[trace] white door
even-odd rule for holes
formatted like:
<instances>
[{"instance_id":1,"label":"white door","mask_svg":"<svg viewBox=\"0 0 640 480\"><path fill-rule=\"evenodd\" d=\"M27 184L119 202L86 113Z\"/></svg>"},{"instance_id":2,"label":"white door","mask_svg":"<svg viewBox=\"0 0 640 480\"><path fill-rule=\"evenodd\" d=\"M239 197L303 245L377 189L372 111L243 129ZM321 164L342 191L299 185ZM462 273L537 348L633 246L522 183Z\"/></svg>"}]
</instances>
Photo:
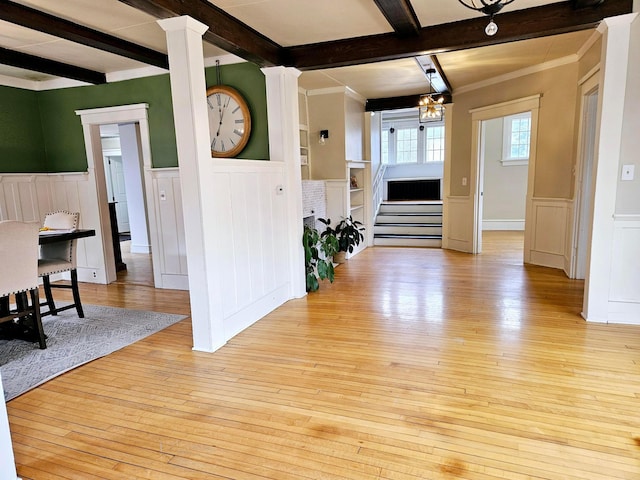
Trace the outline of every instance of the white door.
<instances>
[{"instance_id":1,"label":"white door","mask_svg":"<svg viewBox=\"0 0 640 480\"><path fill-rule=\"evenodd\" d=\"M118 223L118 229L120 233L125 232L130 232L130 228L124 174L122 156L110 156L106 158L105 172L107 177L107 189L110 202L116 202L116 215Z\"/></svg>"}]
</instances>

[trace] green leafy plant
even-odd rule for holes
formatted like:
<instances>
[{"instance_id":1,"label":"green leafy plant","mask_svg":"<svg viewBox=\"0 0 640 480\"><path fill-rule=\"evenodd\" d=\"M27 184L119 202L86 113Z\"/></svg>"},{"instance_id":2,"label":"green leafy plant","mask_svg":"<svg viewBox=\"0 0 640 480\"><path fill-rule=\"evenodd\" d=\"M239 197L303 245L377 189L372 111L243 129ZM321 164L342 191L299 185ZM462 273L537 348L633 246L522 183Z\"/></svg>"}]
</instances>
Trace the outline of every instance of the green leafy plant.
<instances>
[{"instance_id":1,"label":"green leafy plant","mask_svg":"<svg viewBox=\"0 0 640 480\"><path fill-rule=\"evenodd\" d=\"M338 241L336 236L331 234L322 235L314 228L305 225L303 235L302 241L305 254L305 265L306 287L307 292L312 292L318 290L319 286L319 281L327 279L332 283L334 279L334 269L332 261L332 257L338 250Z\"/></svg>"},{"instance_id":2,"label":"green leafy plant","mask_svg":"<svg viewBox=\"0 0 640 480\"><path fill-rule=\"evenodd\" d=\"M353 219L351 215L348 217L343 219L335 226L335 234L338 240L339 247L339 251L342 251L352 253L355 247L359 245L364 239L363 231L365 230L362 223Z\"/></svg>"}]
</instances>

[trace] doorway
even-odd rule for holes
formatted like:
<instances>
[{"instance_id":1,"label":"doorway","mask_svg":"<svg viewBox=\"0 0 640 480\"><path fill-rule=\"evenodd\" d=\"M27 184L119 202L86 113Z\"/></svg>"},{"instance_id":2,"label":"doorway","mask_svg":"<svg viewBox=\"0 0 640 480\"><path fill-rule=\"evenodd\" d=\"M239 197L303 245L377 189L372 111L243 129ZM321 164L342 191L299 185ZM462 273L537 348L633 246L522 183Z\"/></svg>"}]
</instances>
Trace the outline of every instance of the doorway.
<instances>
[{"instance_id":1,"label":"doorway","mask_svg":"<svg viewBox=\"0 0 640 480\"><path fill-rule=\"evenodd\" d=\"M481 137L479 174L479 183L482 187L478 206L479 216L482 220L482 236L479 240L478 253L482 251L485 239L489 236L495 238L500 236L499 232L520 232L511 238L521 238L520 250L521 258L524 245L524 238L528 168L530 145L530 129L531 111L481 121Z\"/></svg>"},{"instance_id":2,"label":"doorway","mask_svg":"<svg viewBox=\"0 0 640 480\"><path fill-rule=\"evenodd\" d=\"M486 128L485 121L530 112L530 127L528 161L526 180L526 192L525 205L523 261L530 264L530 245L531 227L530 223L532 206L533 183L535 168L537 135L540 94L511 101L470 110L472 118L472 158L471 167L470 196L473 200L473 222L472 253L481 253L482 249L484 174L484 136L483 132Z\"/></svg>"},{"instance_id":3,"label":"doorway","mask_svg":"<svg viewBox=\"0 0 640 480\"><path fill-rule=\"evenodd\" d=\"M110 210L115 216L111 223L118 283L130 283L154 286L148 224L145 201L140 150L139 124L135 122L123 124L100 124L100 131L104 163L105 183Z\"/></svg>"},{"instance_id":4,"label":"doorway","mask_svg":"<svg viewBox=\"0 0 640 480\"><path fill-rule=\"evenodd\" d=\"M578 163L576 167L576 182L575 187L577 208L574 221L574 255L569 277L577 279L586 279L588 255L593 219L593 183L596 133L597 123L599 90L597 80L598 75L594 75L582 85L582 98L580 134L578 145L579 150L577 155Z\"/></svg>"},{"instance_id":5,"label":"doorway","mask_svg":"<svg viewBox=\"0 0 640 480\"><path fill-rule=\"evenodd\" d=\"M134 146L130 149L137 152L137 162L129 162L139 178L136 190L140 194L140 199L132 200L132 190L127 186L127 200L130 225L134 225L133 210L143 219L138 221L150 240L146 242L147 253L158 251L157 220L155 214L155 206L152 188L153 182L151 172L152 168L149 129L147 114L148 104L135 104L115 107L109 107L75 111L81 117L87 154L89 177L89 188L95 195L96 207L95 211L97 236L101 238L100 249L94 252L94 261L102 283L112 283L118 280L115 266L114 247L106 183L103 152L100 130L101 125L118 125L122 144L126 142L122 130L129 132L126 141L131 141ZM150 255L152 259L153 285L157 288L163 288L160 265L155 257ZM125 180L130 176L125 158L124 162ZM132 210L130 205L137 205L141 208ZM136 230L131 229L133 235Z\"/></svg>"}]
</instances>

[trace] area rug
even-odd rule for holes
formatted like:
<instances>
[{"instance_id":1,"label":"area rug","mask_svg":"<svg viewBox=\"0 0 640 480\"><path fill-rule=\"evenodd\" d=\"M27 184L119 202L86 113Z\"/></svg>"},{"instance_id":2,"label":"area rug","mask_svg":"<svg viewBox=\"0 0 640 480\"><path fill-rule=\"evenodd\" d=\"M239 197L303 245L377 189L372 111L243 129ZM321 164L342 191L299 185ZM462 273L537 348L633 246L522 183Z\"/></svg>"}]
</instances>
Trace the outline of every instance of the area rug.
<instances>
[{"instance_id":1,"label":"area rug","mask_svg":"<svg viewBox=\"0 0 640 480\"><path fill-rule=\"evenodd\" d=\"M161 330L185 318L181 315L90 305L83 305L85 318L79 318L74 310L62 312L55 316L47 316L43 318L43 325L47 340L47 348L41 351L36 344L21 340L0 340L0 370L5 393L5 400L10 400L35 387L63 373L83 364L111 353Z\"/></svg>"}]
</instances>

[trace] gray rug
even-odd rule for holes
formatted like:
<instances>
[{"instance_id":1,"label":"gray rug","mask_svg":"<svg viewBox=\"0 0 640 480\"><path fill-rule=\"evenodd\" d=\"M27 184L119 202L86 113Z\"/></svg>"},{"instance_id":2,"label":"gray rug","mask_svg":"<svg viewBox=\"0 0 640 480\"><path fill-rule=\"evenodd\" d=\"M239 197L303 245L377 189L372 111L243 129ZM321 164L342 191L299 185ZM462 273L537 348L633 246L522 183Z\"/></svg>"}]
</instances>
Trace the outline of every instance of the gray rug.
<instances>
[{"instance_id":1,"label":"gray rug","mask_svg":"<svg viewBox=\"0 0 640 480\"><path fill-rule=\"evenodd\" d=\"M55 316L47 316L43 318L44 331L47 336L47 348L41 351L36 344L21 340L0 340L0 368L5 395L7 401L65 372L90 361L113 352L163 329L187 317L181 315L132 310L118 308L88 305L83 305L85 318L79 318L74 310L62 312Z\"/></svg>"}]
</instances>

